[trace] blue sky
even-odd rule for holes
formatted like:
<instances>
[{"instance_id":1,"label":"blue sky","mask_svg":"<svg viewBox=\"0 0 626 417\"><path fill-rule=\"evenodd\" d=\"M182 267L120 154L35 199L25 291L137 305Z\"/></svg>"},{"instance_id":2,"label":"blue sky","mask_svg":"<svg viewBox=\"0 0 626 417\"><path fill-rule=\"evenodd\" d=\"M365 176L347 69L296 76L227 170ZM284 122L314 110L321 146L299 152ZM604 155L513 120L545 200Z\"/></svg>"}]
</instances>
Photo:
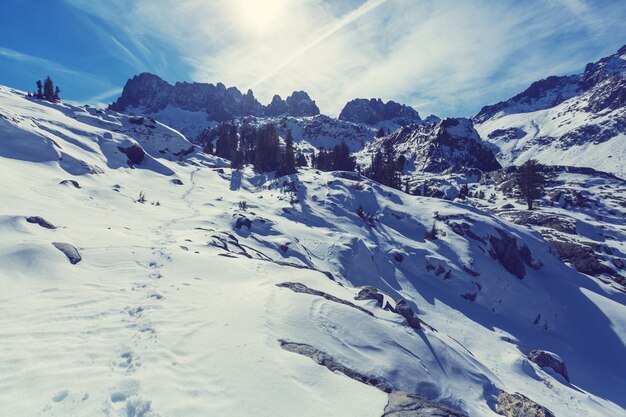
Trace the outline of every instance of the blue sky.
<instances>
[{"instance_id":1,"label":"blue sky","mask_svg":"<svg viewBox=\"0 0 626 417\"><path fill-rule=\"evenodd\" d=\"M613 53L626 42L626 1L557 0L203 0L1 0L0 5L0 84L32 91L35 80L50 75L61 88L64 99L85 103L109 103L118 95L127 79L142 71L154 72L169 81L221 82L245 90L251 87L260 101L266 104L276 92L284 97L298 88L309 92L325 114L336 115L347 100L357 97L379 97L412 105L423 115L466 116L474 114L483 106L513 96L532 82L545 76L581 72L586 63Z\"/></svg>"}]
</instances>

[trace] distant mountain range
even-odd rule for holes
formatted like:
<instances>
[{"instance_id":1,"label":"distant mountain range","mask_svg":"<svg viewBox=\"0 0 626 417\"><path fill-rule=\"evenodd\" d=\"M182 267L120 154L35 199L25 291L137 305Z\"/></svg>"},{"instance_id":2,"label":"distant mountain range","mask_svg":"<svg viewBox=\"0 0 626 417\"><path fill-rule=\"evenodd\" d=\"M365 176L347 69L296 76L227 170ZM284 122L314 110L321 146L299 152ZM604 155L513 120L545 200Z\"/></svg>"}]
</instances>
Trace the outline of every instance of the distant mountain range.
<instances>
[{"instance_id":1,"label":"distant mountain range","mask_svg":"<svg viewBox=\"0 0 626 417\"><path fill-rule=\"evenodd\" d=\"M505 101L483 107L479 113L469 119L448 119L461 121L467 135L463 137L483 152L494 152L500 165L521 164L531 157L547 164L586 166L626 177L626 45L616 53L587 65L582 73L574 75L554 76L533 83L521 93ZM120 97L109 108L113 110L136 115L148 115L178 130L194 141L206 128L225 121L251 117L258 123L280 122L293 128L296 141L305 142L315 147L328 147L341 140L346 141L354 151L361 151L371 142L365 151L375 152L378 141L372 142L380 128L397 143L400 136L407 138L407 127L425 137L441 126L441 119L433 115L423 119L413 107L391 101L359 98L349 101L336 119L321 115L315 102L305 91L296 91L284 100L276 94L268 105L261 104L250 89L245 94L236 88L217 84L179 82L173 85L152 74L142 73L127 82ZM402 146L402 151L408 159L424 153L416 144ZM411 169L430 165L424 161L415 161ZM457 164L450 160L446 169ZM474 159L486 160L483 155ZM319 142L320 135L326 139ZM491 145L480 143L481 139Z\"/></svg>"}]
</instances>

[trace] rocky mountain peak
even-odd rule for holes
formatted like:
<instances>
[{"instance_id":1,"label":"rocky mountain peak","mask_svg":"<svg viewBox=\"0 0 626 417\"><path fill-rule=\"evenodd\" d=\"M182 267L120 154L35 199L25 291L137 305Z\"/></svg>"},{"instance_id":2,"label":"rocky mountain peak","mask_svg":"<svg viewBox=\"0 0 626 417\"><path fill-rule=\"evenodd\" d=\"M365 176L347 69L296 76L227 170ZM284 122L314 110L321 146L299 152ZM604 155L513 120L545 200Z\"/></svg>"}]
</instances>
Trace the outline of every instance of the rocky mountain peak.
<instances>
[{"instance_id":1,"label":"rocky mountain peak","mask_svg":"<svg viewBox=\"0 0 626 417\"><path fill-rule=\"evenodd\" d=\"M389 101L385 103L379 98L365 99L359 98L350 101L344 107L339 116L339 119L349 121L356 123L362 123L370 125L374 125L378 123L388 121L393 122L399 125L405 125L413 123L419 123L422 121L418 112L409 106L400 104L393 101Z\"/></svg>"},{"instance_id":2,"label":"rocky mountain peak","mask_svg":"<svg viewBox=\"0 0 626 417\"><path fill-rule=\"evenodd\" d=\"M533 83L521 93L505 101L483 107L479 113L473 117L475 122L481 123L492 118L508 114L530 112L554 107L572 98L591 91L610 78L614 81L618 90L621 90L619 80L623 78L626 71L626 44L614 54L600 59L596 62L587 64L584 70L581 74L562 76L551 76ZM590 110L596 112L613 105L613 98L618 97L617 104L624 102L619 98L625 93L621 92L610 93L605 91L605 95L611 96L608 104L604 99L602 103L590 103ZM606 85L602 88L606 91Z\"/></svg>"},{"instance_id":3,"label":"rocky mountain peak","mask_svg":"<svg viewBox=\"0 0 626 417\"><path fill-rule=\"evenodd\" d=\"M284 101L277 94L269 105L263 106L255 97L253 91L249 89L245 94L235 87L227 87L222 83L213 84L192 82L178 82L173 86L156 75L148 73L142 73L134 77L127 82L120 97L109 108L121 112L136 112L144 114L154 114L165 110L168 106L192 112L206 112L206 121L224 121L243 116L267 116L271 117L284 115L295 116L314 116L319 114L319 108L305 91L296 91Z\"/></svg>"},{"instance_id":4,"label":"rocky mountain peak","mask_svg":"<svg viewBox=\"0 0 626 417\"><path fill-rule=\"evenodd\" d=\"M292 116L300 117L309 116L314 116L320 114L319 109L314 101L310 97L306 92L302 91L295 91L285 100L288 110L288 114Z\"/></svg>"}]
</instances>

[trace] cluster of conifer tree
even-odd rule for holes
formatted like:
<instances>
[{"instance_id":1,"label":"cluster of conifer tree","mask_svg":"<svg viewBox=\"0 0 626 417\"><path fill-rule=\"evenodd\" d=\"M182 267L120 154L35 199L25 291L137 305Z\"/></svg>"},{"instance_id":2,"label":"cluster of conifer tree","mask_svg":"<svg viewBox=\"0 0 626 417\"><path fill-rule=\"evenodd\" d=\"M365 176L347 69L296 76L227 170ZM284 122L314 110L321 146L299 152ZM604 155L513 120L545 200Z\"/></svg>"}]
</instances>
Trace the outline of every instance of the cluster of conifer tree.
<instances>
[{"instance_id":1,"label":"cluster of conifer tree","mask_svg":"<svg viewBox=\"0 0 626 417\"><path fill-rule=\"evenodd\" d=\"M350 150L346 143L344 141L329 150L320 149L317 153L312 155L312 166L317 169L324 171L356 171L356 159L351 156Z\"/></svg>"},{"instance_id":2,"label":"cluster of conifer tree","mask_svg":"<svg viewBox=\"0 0 626 417\"><path fill-rule=\"evenodd\" d=\"M244 165L253 164L256 172L266 172L277 171L279 175L289 175L297 172L297 167L307 165L306 157L301 154L296 154L291 131L288 130L285 136L285 145L281 146L278 129L272 123L257 127L246 123L238 127L232 122L223 123L212 129L204 132L199 139L204 145L205 152L217 155L231 161L231 166L236 169L241 169Z\"/></svg>"},{"instance_id":3,"label":"cluster of conifer tree","mask_svg":"<svg viewBox=\"0 0 626 417\"><path fill-rule=\"evenodd\" d=\"M46 100L51 102L55 102L60 100L60 90L58 86L54 86L54 83L48 75L42 84L42 80L37 80L36 84L37 90L30 94L29 92L29 97L34 97L40 99Z\"/></svg>"},{"instance_id":4,"label":"cluster of conifer tree","mask_svg":"<svg viewBox=\"0 0 626 417\"><path fill-rule=\"evenodd\" d=\"M363 172L363 174L375 181L380 183L400 190L402 186L402 174L406 161L405 155L401 155L397 158L394 157L391 141L386 141L382 150L375 153L372 158L370 167Z\"/></svg>"}]
</instances>

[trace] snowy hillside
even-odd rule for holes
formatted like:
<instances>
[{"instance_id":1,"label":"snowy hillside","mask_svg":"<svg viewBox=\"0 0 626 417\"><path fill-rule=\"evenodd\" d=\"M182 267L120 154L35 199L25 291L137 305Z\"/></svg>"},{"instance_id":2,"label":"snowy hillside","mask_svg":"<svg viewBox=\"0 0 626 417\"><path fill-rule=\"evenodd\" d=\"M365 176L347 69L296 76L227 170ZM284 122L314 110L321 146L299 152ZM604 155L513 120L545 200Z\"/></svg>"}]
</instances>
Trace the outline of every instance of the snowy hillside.
<instances>
[{"instance_id":1,"label":"snowy hillside","mask_svg":"<svg viewBox=\"0 0 626 417\"><path fill-rule=\"evenodd\" d=\"M505 165L520 164L531 158L547 164L589 167L613 173L626 179L626 57L626 47L622 47L616 54L587 65L583 74L564 77L551 77L533 84L525 91L507 101L485 107L473 119L482 138L496 145L499 149L499 160Z\"/></svg>"},{"instance_id":2,"label":"snowy hillside","mask_svg":"<svg viewBox=\"0 0 626 417\"><path fill-rule=\"evenodd\" d=\"M0 416L322 416L397 416L402 409L452 416L491 417L511 414L513 409L535 410L535 416L625 416L626 299L612 284L590 278L559 259L552 245L538 232L467 204L406 194L377 184L354 173L323 173L310 169L282 178L228 169L226 161L201 153L182 134L158 122L107 111L27 99L18 91L0 86L0 202L0 253Z\"/></svg>"}]
</instances>

